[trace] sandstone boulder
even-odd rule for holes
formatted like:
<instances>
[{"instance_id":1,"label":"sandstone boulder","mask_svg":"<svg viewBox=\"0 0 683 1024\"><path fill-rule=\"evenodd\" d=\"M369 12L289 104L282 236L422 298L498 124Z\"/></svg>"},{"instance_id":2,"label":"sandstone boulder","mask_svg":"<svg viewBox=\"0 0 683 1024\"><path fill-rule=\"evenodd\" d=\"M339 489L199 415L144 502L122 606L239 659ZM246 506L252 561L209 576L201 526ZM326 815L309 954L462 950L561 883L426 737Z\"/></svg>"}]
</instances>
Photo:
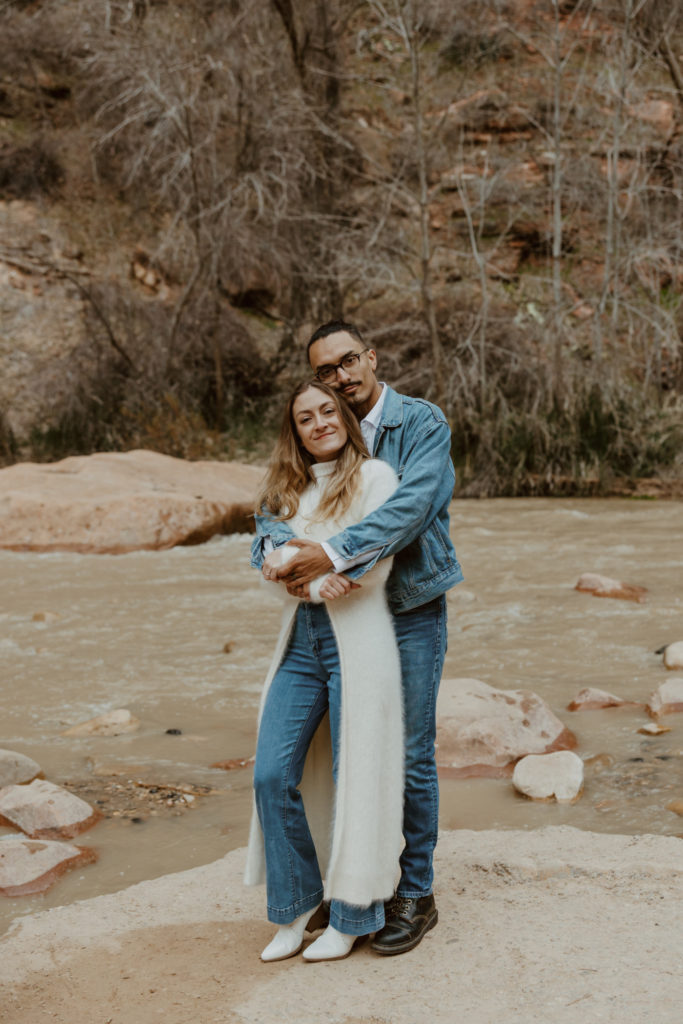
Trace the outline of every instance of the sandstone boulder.
<instances>
[{"instance_id":1,"label":"sandstone boulder","mask_svg":"<svg viewBox=\"0 0 683 1024\"><path fill-rule=\"evenodd\" d=\"M627 702L621 698L605 691L593 688L585 688L580 691L568 705L566 709L570 711L587 710L591 710L622 706L631 702Z\"/></svg>"},{"instance_id":2,"label":"sandstone boulder","mask_svg":"<svg viewBox=\"0 0 683 1024\"><path fill-rule=\"evenodd\" d=\"M29 782L41 773L40 765L29 757L10 750L0 749L0 789L11 785Z\"/></svg>"},{"instance_id":3,"label":"sandstone boulder","mask_svg":"<svg viewBox=\"0 0 683 1024\"><path fill-rule=\"evenodd\" d=\"M71 737L101 736L105 737L120 735L136 731L140 726L140 721L127 709L117 709L75 725L64 731L61 735Z\"/></svg>"},{"instance_id":4,"label":"sandstone boulder","mask_svg":"<svg viewBox=\"0 0 683 1024\"><path fill-rule=\"evenodd\" d=\"M45 551L64 550L88 553L122 553L142 549L161 549L204 541L215 535L251 529L251 509L263 472L261 468L229 462L189 462L146 450L126 452L109 452L68 458L53 464L20 463L0 470L0 549Z\"/></svg>"},{"instance_id":5,"label":"sandstone boulder","mask_svg":"<svg viewBox=\"0 0 683 1024\"><path fill-rule=\"evenodd\" d=\"M583 763L580 757L567 750L541 755L530 755L523 758L515 765L512 780L515 789L527 797L538 800L546 800L554 798L561 803L575 802L583 790L584 770Z\"/></svg>"},{"instance_id":6,"label":"sandstone boulder","mask_svg":"<svg viewBox=\"0 0 683 1024\"><path fill-rule=\"evenodd\" d=\"M100 819L100 814L87 803L65 789L45 780L37 779L27 785L11 785L0 790L0 823L20 830L32 838L64 839L71 838L93 826Z\"/></svg>"},{"instance_id":7,"label":"sandstone boulder","mask_svg":"<svg viewBox=\"0 0 683 1024\"><path fill-rule=\"evenodd\" d=\"M664 650L663 655L663 664L667 670L678 670L683 669L683 641L679 641L668 645Z\"/></svg>"},{"instance_id":8,"label":"sandstone boulder","mask_svg":"<svg viewBox=\"0 0 683 1024\"><path fill-rule=\"evenodd\" d=\"M15 836L11 836L0 840L0 895L15 897L43 892L49 888L59 876L67 870L96 860L96 855L94 851L55 841L37 840Z\"/></svg>"},{"instance_id":9,"label":"sandstone boulder","mask_svg":"<svg viewBox=\"0 0 683 1024\"><path fill-rule=\"evenodd\" d=\"M510 774L513 763L529 753L537 754L572 748L576 745L576 737L553 713L546 703L533 692L518 690L498 690L476 679L458 678L442 681L437 710L437 760L441 773L450 777L499 776Z\"/></svg>"},{"instance_id":10,"label":"sandstone boulder","mask_svg":"<svg viewBox=\"0 0 683 1024\"><path fill-rule=\"evenodd\" d=\"M661 715L683 711L683 677L677 677L668 680L660 685L656 691L651 695L646 708L649 714L655 718Z\"/></svg>"},{"instance_id":11,"label":"sandstone boulder","mask_svg":"<svg viewBox=\"0 0 683 1024\"><path fill-rule=\"evenodd\" d=\"M594 573L584 573L580 577L575 587L578 591L590 593L598 597L606 597L634 601L640 603L646 600L647 588L627 583Z\"/></svg>"}]
</instances>

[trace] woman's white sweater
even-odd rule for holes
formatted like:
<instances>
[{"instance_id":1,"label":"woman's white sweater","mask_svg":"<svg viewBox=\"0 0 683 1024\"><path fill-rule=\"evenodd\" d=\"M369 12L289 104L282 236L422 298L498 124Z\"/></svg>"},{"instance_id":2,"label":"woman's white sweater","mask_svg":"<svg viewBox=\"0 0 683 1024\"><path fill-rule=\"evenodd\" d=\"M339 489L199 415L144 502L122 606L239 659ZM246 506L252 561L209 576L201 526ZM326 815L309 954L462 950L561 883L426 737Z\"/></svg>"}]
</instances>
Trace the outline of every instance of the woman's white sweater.
<instances>
[{"instance_id":1,"label":"woman's white sweater","mask_svg":"<svg viewBox=\"0 0 683 1024\"><path fill-rule=\"evenodd\" d=\"M404 764L400 664L391 615L385 596L385 583L391 567L391 559L383 559L360 579L361 587L326 604L338 646L342 681L342 700L336 800L332 774L331 745L328 716L324 718L309 749L301 790L325 885L325 896L361 906L393 895L402 845L403 783ZM313 518L335 463L323 463L312 467L315 479L302 495L299 509L291 524L296 536L320 541L361 520L389 497L399 483L393 469L381 460L368 460L361 465L361 483L349 510L340 519L319 521ZM280 583L284 604L280 633L262 694L260 719L268 689L284 655L299 601L289 596ZM263 834L254 808L245 876L245 884L258 884L266 880ZM321 579L311 585L311 600L318 600ZM281 548L285 559L297 548Z\"/></svg>"}]
</instances>

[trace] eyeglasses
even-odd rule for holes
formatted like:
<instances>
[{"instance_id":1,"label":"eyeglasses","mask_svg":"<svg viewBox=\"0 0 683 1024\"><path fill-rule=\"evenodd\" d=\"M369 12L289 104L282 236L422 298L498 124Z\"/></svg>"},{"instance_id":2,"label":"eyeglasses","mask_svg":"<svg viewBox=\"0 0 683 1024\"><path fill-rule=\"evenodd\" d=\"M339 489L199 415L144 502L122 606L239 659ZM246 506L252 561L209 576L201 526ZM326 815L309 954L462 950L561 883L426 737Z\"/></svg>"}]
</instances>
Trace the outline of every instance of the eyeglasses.
<instances>
[{"instance_id":1,"label":"eyeglasses","mask_svg":"<svg viewBox=\"0 0 683 1024\"><path fill-rule=\"evenodd\" d=\"M369 350L365 348L357 352L352 352L348 353L336 364L326 365L318 369L314 376L316 380L322 383L329 383L335 379L340 368L346 371L350 371L359 363L361 355Z\"/></svg>"}]
</instances>

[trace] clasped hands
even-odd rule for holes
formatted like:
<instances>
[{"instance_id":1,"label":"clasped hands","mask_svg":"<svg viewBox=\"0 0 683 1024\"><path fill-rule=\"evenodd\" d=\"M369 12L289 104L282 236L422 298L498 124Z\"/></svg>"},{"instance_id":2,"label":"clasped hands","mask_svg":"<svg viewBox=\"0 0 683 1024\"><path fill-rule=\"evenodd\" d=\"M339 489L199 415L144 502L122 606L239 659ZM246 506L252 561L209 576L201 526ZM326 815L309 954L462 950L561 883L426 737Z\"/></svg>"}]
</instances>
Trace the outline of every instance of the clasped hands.
<instances>
[{"instance_id":1,"label":"clasped hands","mask_svg":"<svg viewBox=\"0 0 683 1024\"><path fill-rule=\"evenodd\" d=\"M326 600L332 600L338 597L345 596L353 589L357 589L360 585L341 574L333 572L333 565L320 543L302 539L291 539L288 544L299 549L296 555L284 564L280 564L280 557L277 550L272 552L265 558L262 568L262 572L265 578L271 581L284 583L289 594L300 599L308 600L310 596L310 583L320 576L330 573L320 586L320 596Z\"/></svg>"}]
</instances>

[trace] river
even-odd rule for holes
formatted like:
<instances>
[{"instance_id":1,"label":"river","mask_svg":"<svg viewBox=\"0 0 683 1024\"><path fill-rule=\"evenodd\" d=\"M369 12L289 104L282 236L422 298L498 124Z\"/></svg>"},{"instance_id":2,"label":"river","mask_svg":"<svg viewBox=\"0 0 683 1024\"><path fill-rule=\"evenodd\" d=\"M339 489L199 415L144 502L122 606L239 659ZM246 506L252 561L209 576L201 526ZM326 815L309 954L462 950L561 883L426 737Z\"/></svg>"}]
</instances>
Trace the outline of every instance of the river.
<instances>
[{"instance_id":1,"label":"river","mask_svg":"<svg viewBox=\"0 0 683 1024\"><path fill-rule=\"evenodd\" d=\"M2 696L1 746L33 756L51 782L129 784L206 787L218 791L156 813L108 817L75 841L98 850L99 862L64 876L46 895L0 900L0 932L16 916L127 886L141 880L208 862L245 843L250 809L250 769L223 770L209 767L218 760L249 757L253 750L258 696L278 627L278 604L248 567L249 536L232 535L199 546L115 556L0 552L0 692ZM516 796L509 780L442 781L442 828L530 828L562 823L601 832L683 834L683 821L666 806L683 795L683 715L669 716L671 731L653 738L637 733L647 716L638 708L572 713L565 706L585 686L597 686L629 700L644 701L668 675L654 649L683 638L683 502L632 500L499 499L453 502L451 529L467 580L449 595L449 644L444 677L473 676L497 687L530 689L541 695L579 738L578 754L587 759L604 754L589 771L583 798L575 805L536 804ZM61 735L68 726L121 706L129 709L143 723L137 732L119 737L76 739ZM645 604L597 598L572 589L583 571L594 571L649 588Z\"/></svg>"}]
</instances>

